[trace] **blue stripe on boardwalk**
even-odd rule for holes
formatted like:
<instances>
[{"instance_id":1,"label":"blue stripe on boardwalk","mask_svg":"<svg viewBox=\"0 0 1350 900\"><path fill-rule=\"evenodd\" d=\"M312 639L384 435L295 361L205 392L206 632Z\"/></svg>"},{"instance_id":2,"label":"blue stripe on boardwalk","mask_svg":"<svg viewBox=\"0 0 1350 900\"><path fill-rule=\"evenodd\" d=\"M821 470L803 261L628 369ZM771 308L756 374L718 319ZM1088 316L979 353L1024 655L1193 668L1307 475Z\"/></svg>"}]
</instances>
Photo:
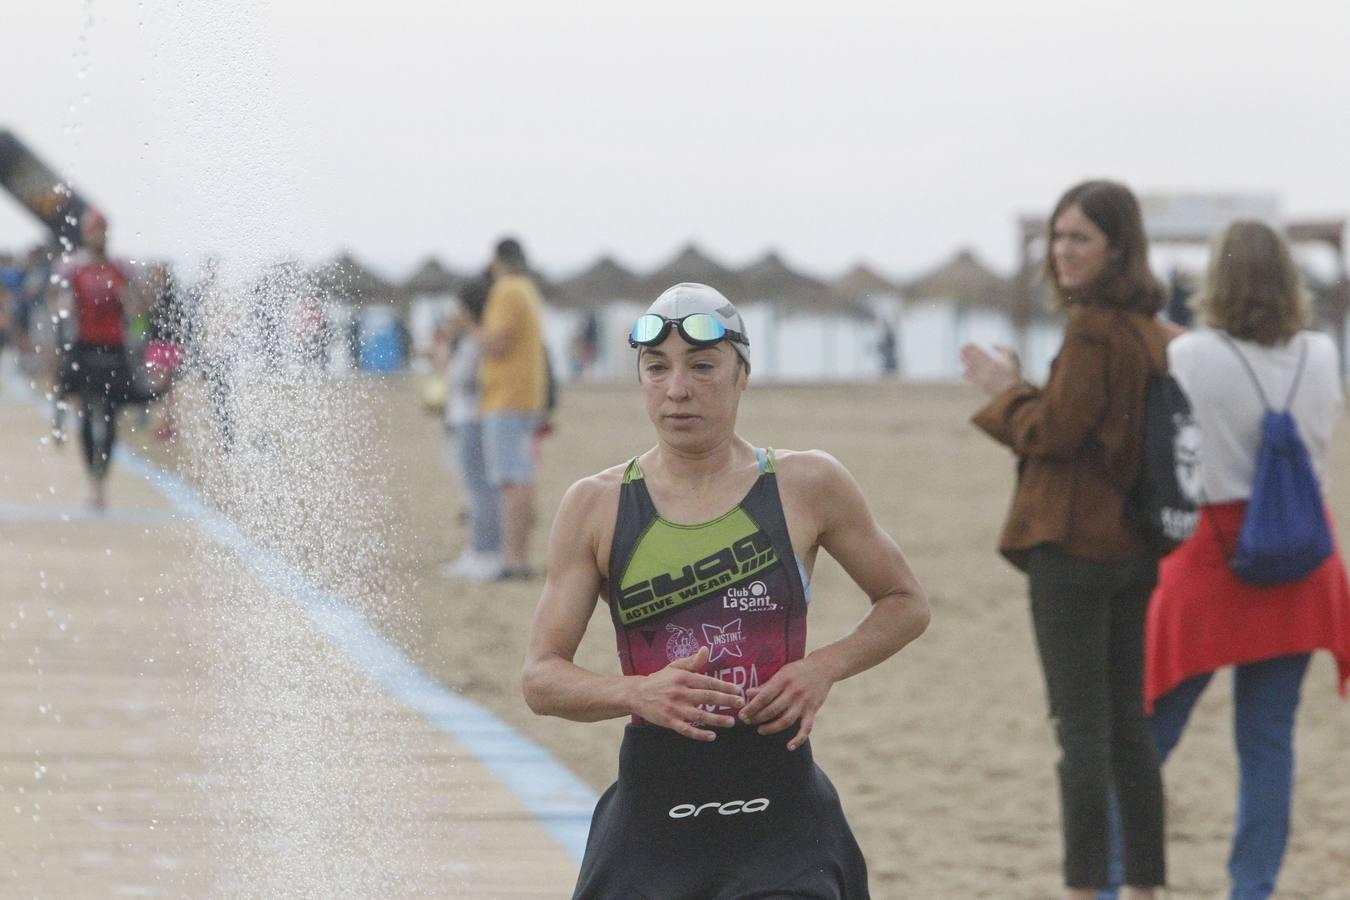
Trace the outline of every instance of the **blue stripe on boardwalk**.
<instances>
[{"instance_id":1,"label":"blue stripe on boardwalk","mask_svg":"<svg viewBox=\"0 0 1350 900\"><path fill-rule=\"evenodd\" d=\"M299 603L321 632L394 696L462 745L503 784L579 862L583 854L592 811L597 798L593 791L543 749L486 710L436 682L379 633L361 615L338 596L315 587L302 574L272 554L252 544L233 522L206 505L185 482L140 456L127 451L117 461L148 480L183 518L194 521L210 538L230 549L269 586Z\"/></svg>"},{"instance_id":2,"label":"blue stripe on boardwalk","mask_svg":"<svg viewBox=\"0 0 1350 900\"><path fill-rule=\"evenodd\" d=\"M181 524L174 515L163 511L129 508L113 508L101 511L93 511L84 507L63 507L38 505L0 504L0 521L22 523L76 522L111 523L120 525L167 526Z\"/></svg>"},{"instance_id":3,"label":"blue stripe on boardwalk","mask_svg":"<svg viewBox=\"0 0 1350 900\"><path fill-rule=\"evenodd\" d=\"M132 451L118 447L116 462L145 478L171 505L179 518L194 522L207 536L234 552L260 579L285 596L298 602L319 630L389 692L467 749L540 823L579 863L583 855L592 811L597 799L593 790L538 745L484 709L432 679L370 625L361 614L336 595L317 588L281 559L250 542L233 522L210 507L183 480ZM41 404L35 393L26 391L32 403Z\"/></svg>"}]
</instances>

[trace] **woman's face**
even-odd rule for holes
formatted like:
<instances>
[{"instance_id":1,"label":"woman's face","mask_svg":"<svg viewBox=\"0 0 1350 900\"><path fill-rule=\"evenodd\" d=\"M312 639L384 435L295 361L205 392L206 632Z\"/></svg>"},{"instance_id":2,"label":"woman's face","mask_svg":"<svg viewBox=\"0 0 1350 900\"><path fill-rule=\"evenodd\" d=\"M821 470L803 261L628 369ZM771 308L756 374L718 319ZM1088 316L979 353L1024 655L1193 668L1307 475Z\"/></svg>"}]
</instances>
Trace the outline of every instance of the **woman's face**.
<instances>
[{"instance_id":1,"label":"woman's face","mask_svg":"<svg viewBox=\"0 0 1350 900\"><path fill-rule=\"evenodd\" d=\"M1086 216L1077 204L1072 204L1063 210L1052 224L1051 249L1059 288L1066 290L1080 289L1091 285L1104 273L1110 260L1111 250L1106 234Z\"/></svg>"}]
</instances>

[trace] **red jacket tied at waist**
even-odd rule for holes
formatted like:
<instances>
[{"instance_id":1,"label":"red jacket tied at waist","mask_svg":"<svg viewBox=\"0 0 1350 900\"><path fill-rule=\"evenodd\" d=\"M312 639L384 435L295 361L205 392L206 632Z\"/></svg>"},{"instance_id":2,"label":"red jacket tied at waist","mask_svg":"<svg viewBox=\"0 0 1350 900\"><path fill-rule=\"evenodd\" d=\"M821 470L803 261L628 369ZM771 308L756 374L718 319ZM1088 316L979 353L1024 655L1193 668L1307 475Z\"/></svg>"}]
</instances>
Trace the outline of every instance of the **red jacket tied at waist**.
<instances>
[{"instance_id":1,"label":"red jacket tied at waist","mask_svg":"<svg viewBox=\"0 0 1350 900\"><path fill-rule=\"evenodd\" d=\"M1297 582L1273 587L1255 587L1238 580L1228 568L1226 556L1236 542L1247 503L1241 501L1204 507L1194 536L1161 561L1158 585L1150 603L1146 631L1145 702L1150 714L1154 701L1187 679L1225 666L1326 649L1337 659L1339 691L1344 698L1350 678L1350 586L1338 548L1322 565Z\"/></svg>"}]
</instances>

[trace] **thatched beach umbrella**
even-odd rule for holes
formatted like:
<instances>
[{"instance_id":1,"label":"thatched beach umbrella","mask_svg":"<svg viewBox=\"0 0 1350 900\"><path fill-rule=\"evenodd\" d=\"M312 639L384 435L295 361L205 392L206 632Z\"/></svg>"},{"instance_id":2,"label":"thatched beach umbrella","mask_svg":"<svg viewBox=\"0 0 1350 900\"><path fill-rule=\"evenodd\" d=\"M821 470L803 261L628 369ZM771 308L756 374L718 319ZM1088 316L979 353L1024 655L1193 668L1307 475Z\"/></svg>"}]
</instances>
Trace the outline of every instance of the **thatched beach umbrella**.
<instances>
[{"instance_id":1,"label":"thatched beach umbrella","mask_svg":"<svg viewBox=\"0 0 1350 900\"><path fill-rule=\"evenodd\" d=\"M850 303L866 303L871 300L901 297L902 291L898 285L883 277L865 264L859 263L829 286L831 294L840 301Z\"/></svg>"},{"instance_id":2,"label":"thatched beach umbrella","mask_svg":"<svg viewBox=\"0 0 1350 900\"><path fill-rule=\"evenodd\" d=\"M556 283L550 299L561 306L582 309L594 309L609 303L642 300L645 296L642 290L640 279L631 271L608 256L603 256L588 268L577 274Z\"/></svg>"},{"instance_id":3,"label":"thatched beach umbrella","mask_svg":"<svg viewBox=\"0 0 1350 900\"><path fill-rule=\"evenodd\" d=\"M771 251L738 273L743 287L744 300L772 303L784 312L814 312L823 313L832 311L828 289L823 281L794 270L785 263L777 253Z\"/></svg>"},{"instance_id":4,"label":"thatched beach umbrella","mask_svg":"<svg viewBox=\"0 0 1350 900\"><path fill-rule=\"evenodd\" d=\"M315 270L314 277L318 286L325 291L331 300L350 303L353 307L362 307L370 304L381 303L400 304L406 299L393 284L361 263L349 252L343 251L333 260Z\"/></svg>"},{"instance_id":5,"label":"thatched beach umbrella","mask_svg":"<svg viewBox=\"0 0 1350 900\"><path fill-rule=\"evenodd\" d=\"M402 292L410 297L423 296L435 297L455 294L465 280L463 276L456 274L443 265L437 257L431 256L426 259L414 272L402 286Z\"/></svg>"},{"instance_id":6,"label":"thatched beach umbrella","mask_svg":"<svg viewBox=\"0 0 1350 900\"><path fill-rule=\"evenodd\" d=\"M640 296L636 299L649 302L670 286L683 282L694 282L706 284L720 291L735 303L745 298L742 281L736 273L705 255L698 247L691 243L669 262L639 281Z\"/></svg>"},{"instance_id":7,"label":"thatched beach umbrella","mask_svg":"<svg viewBox=\"0 0 1350 900\"><path fill-rule=\"evenodd\" d=\"M953 258L904 286L903 295L907 301L944 301L966 306L982 306L1010 310L1015 291L1013 282L1001 276L985 265L969 249L963 249Z\"/></svg>"}]
</instances>

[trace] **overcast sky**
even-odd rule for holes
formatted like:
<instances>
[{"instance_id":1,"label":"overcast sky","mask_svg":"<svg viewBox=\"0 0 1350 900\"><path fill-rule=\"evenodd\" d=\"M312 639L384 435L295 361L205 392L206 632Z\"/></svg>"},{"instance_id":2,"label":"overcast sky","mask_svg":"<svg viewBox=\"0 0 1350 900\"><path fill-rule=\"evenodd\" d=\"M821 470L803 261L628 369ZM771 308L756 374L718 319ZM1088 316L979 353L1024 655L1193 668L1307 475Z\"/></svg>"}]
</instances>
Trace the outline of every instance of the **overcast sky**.
<instances>
[{"instance_id":1,"label":"overcast sky","mask_svg":"<svg viewBox=\"0 0 1350 900\"><path fill-rule=\"evenodd\" d=\"M968 245L1002 269L1013 264L1015 215L1046 211L1063 188L1089 175L1120 178L1142 192L1209 191L1278 193L1287 216L1345 216L1350 210L1350 4L1342 0L1138 0L1129 4L1068 0L803 3L790 0L613 0L385 0L347 4L323 0L6 0L5 50L0 55L0 126L10 128L111 216L117 252L193 262L212 251L250 262L292 252L317 261L345 247L395 276L433 252L454 268L478 267L500 233L517 233L543 268L566 275L605 252L638 269L659 265L692 238L728 264L745 264L772 247L801 268L829 276L863 258L892 275L914 274ZM40 233L6 194L0 201L0 247L22 247Z\"/></svg>"}]
</instances>

